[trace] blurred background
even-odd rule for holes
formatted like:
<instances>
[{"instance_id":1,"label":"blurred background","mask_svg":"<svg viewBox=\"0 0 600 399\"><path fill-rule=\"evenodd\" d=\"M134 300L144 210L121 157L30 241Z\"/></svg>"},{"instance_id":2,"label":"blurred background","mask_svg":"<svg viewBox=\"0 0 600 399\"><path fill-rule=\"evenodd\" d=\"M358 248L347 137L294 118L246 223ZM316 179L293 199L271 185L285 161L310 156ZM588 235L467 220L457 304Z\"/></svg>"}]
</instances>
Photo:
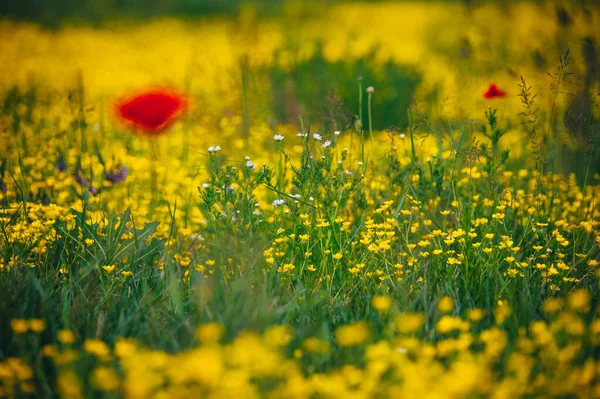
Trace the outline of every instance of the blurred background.
<instances>
[{"instance_id":1,"label":"blurred background","mask_svg":"<svg viewBox=\"0 0 600 399\"><path fill-rule=\"evenodd\" d=\"M373 85L373 130L395 132L408 128L407 110L411 108L420 132L444 140L451 126L460 126L470 120L483 124L486 108L495 107L507 129L516 132L505 139L518 158L522 141L521 75L537 96L538 117L554 129L564 148L580 148L588 145L597 129L598 99L600 76L598 43L599 7L595 1L413 1L393 2L373 1L351 2L340 1L134 0L53 0L11 0L0 3L0 63L12 73L0 76L5 115L26 102L51 104L56 96L73 100L83 87L90 110L90 124L109 122L109 106L122 95L151 86L172 87L192 94L194 106L191 116L197 125L218 133L225 125L234 130L236 138L271 137L271 130L296 131L300 126L300 115L317 130L347 130L359 114L366 127L367 100L364 89ZM568 49L569 55L564 71L570 75L556 88L552 77L556 75ZM483 94L494 83L507 95L499 98L486 98ZM582 155L574 151L573 163Z\"/></svg>"}]
</instances>

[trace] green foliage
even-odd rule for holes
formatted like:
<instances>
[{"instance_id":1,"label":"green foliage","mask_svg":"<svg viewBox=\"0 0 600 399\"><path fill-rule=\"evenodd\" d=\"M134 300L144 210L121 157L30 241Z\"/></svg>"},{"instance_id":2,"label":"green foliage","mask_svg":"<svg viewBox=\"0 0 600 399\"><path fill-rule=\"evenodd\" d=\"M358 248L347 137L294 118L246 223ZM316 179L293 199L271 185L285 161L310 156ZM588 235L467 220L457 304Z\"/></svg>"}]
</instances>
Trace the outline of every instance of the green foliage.
<instances>
[{"instance_id":1,"label":"green foliage","mask_svg":"<svg viewBox=\"0 0 600 399\"><path fill-rule=\"evenodd\" d=\"M344 130L351 127L353 122L352 116L358 108L356 88L357 79L362 77L363 87L371 86L375 88L372 103L373 129L380 130L396 125L404 128L409 124L404 112L412 103L414 93L420 81L418 74L414 71L389 61L383 64L375 62L376 49L363 58L356 60L342 60L328 63L323 54L322 50L319 46L311 59L296 61L289 67L278 66L277 53L275 66L268 71L273 92L273 103L275 119L281 123L296 123L298 114L304 115L327 130ZM365 100L362 104L362 114L367 115L368 105ZM362 126L367 126L367 120L363 117ZM290 108L295 109L295 113L288 112Z\"/></svg>"}]
</instances>

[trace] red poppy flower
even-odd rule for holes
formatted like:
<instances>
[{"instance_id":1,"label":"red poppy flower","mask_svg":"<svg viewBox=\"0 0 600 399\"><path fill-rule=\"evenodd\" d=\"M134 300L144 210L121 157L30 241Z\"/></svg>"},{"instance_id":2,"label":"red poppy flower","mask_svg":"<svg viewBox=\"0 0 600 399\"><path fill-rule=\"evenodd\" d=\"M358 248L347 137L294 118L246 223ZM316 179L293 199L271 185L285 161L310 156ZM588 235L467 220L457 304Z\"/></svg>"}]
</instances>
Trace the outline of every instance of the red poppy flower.
<instances>
[{"instance_id":1,"label":"red poppy flower","mask_svg":"<svg viewBox=\"0 0 600 399\"><path fill-rule=\"evenodd\" d=\"M181 95L176 93L159 90L154 90L139 94L133 97L121 102L117 106L118 113L122 119L130 123L136 128L146 135L153 136L160 134L176 120L186 108L186 99Z\"/></svg>"},{"instance_id":2,"label":"red poppy flower","mask_svg":"<svg viewBox=\"0 0 600 399\"><path fill-rule=\"evenodd\" d=\"M498 97L505 97L506 95L507 94L494 84L492 82L489 87L487 91L483 94L486 99L492 99Z\"/></svg>"}]
</instances>

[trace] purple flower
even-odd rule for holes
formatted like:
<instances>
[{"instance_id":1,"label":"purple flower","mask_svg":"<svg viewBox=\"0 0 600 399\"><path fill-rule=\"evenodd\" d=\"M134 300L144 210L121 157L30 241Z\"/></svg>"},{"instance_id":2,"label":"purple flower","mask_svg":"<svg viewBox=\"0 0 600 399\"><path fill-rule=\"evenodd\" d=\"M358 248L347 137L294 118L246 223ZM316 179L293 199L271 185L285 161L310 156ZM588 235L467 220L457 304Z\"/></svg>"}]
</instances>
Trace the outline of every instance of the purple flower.
<instances>
[{"instance_id":1,"label":"purple flower","mask_svg":"<svg viewBox=\"0 0 600 399\"><path fill-rule=\"evenodd\" d=\"M118 165L115 170L105 172L104 179L113 183L114 184L116 184L125 180L128 174L128 167L126 166L122 166Z\"/></svg>"},{"instance_id":2,"label":"purple flower","mask_svg":"<svg viewBox=\"0 0 600 399\"><path fill-rule=\"evenodd\" d=\"M74 175L75 180L78 184L82 186L87 187L90 185L89 181L79 172L81 171L77 171Z\"/></svg>"},{"instance_id":3,"label":"purple flower","mask_svg":"<svg viewBox=\"0 0 600 399\"><path fill-rule=\"evenodd\" d=\"M67 166L64 158L62 154L60 154L59 157L56 162L55 169L56 171L61 172L66 172L67 168Z\"/></svg>"},{"instance_id":4,"label":"purple flower","mask_svg":"<svg viewBox=\"0 0 600 399\"><path fill-rule=\"evenodd\" d=\"M80 185L87 188L90 193L94 196L98 194L99 190L93 187L91 183L84 177L80 169L77 172L73 174L75 181Z\"/></svg>"}]
</instances>

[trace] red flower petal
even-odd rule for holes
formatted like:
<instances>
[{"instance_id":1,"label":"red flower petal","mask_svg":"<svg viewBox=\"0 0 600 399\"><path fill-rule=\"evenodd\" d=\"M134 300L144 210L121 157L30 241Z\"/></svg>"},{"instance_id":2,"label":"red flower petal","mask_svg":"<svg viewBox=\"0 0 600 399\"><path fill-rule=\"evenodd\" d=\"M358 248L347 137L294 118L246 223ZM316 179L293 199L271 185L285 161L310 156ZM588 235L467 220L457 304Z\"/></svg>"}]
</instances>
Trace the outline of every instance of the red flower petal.
<instances>
[{"instance_id":1,"label":"red flower petal","mask_svg":"<svg viewBox=\"0 0 600 399\"><path fill-rule=\"evenodd\" d=\"M507 94L494 84L492 82L489 87L487 91L483 94L486 99L490 99L498 97L503 97Z\"/></svg>"},{"instance_id":2,"label":"red flower petal","mask_svg":"<svg viewBox=\"0 0 600 399\"><path fill-rule=\"evenodd\" d=\"M118 106L118 113L122 119L131 123L138 128L144 133L151 136L157 135L163 131L173 122L174 122L186 107L186 102L184 97L178 94L170 92L156 90L142 93L134 97L122 102Z\"/></svg>"}]
</instances>

